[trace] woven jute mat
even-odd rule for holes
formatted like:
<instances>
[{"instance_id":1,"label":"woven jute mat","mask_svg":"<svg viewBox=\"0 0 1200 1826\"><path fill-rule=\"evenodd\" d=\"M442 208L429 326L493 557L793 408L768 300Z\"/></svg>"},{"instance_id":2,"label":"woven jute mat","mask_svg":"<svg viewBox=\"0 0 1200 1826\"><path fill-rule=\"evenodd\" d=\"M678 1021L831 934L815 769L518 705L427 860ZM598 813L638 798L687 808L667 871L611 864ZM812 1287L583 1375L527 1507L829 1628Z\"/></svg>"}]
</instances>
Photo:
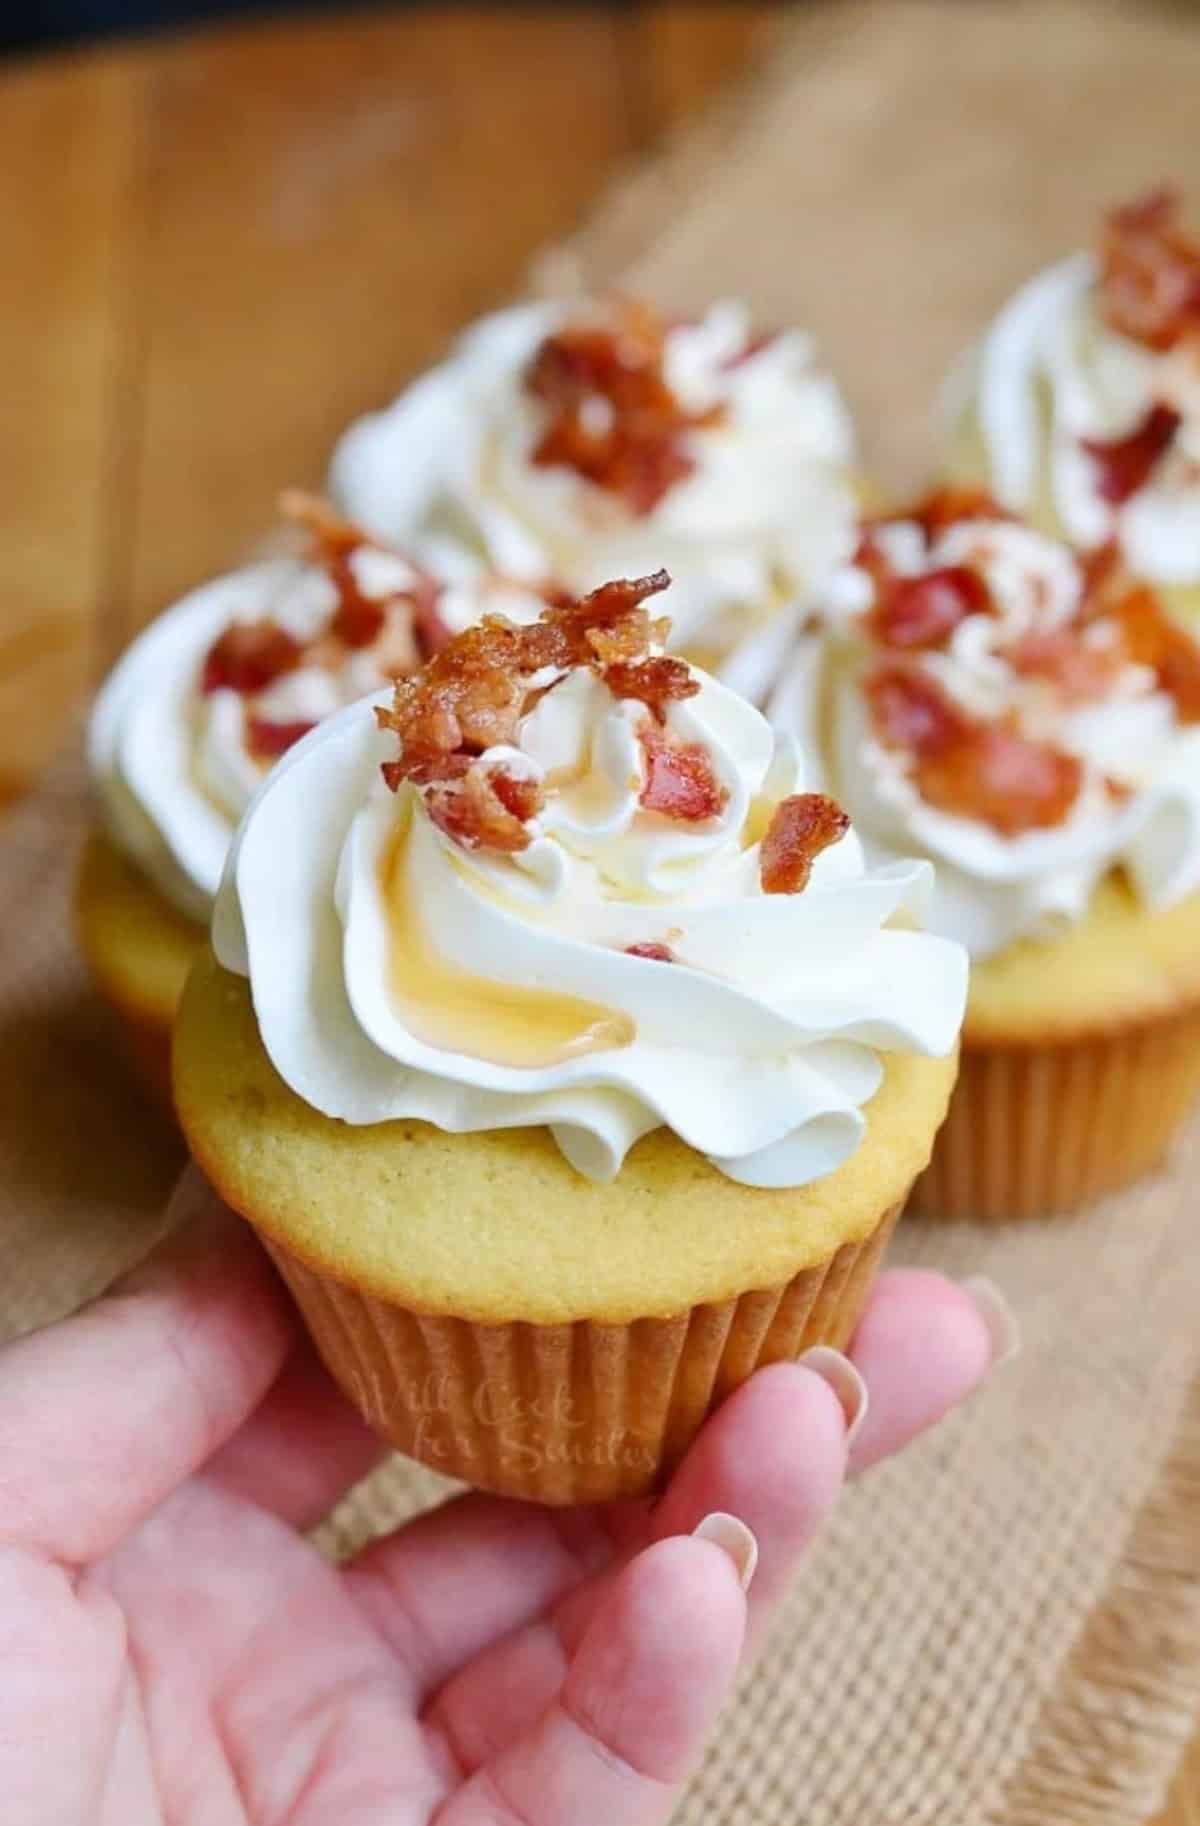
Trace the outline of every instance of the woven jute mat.
<instances>
[{"instance_id":1,"label":"woven jute mat","mask_svg":"<svg viewBox=\"0 0 1200 1826\"><path fill-rule=\"evenodd\" d=\"M1022 1314L1027 1348L967 1409L850 1495L807 1566L678 1818L687 1826L1137 1826L1158 1807L1200 1711L1200 1273L1191 1195L1200 1158L1197 1127L1165 1176L1079 1219L990 1230L901 1225L897 1258L993 1276ZM684 307L726 290L749 294L765 320L812 325L848 381L873 468L894 483L917 476L928 452L929 401L949 359L1016 279L1081 236L1103 203L1166 174L1188 172L1200 85L1200 32L1170 14L1091 7L889 0L883 6L819 9L790 25L761 70L702 127L619 188L574 243L538 263L541 283L628 281ZM179 1157L178 1143L128 1075L70 948L67 912L71 866L87 815L79 762L68 759L0 833L0 1334L11 1334L73 1307L149 1246ZM342 1552L432 1499L435 1481L397 1460L350 1497L324 1534Z\"/></svg>"}]
</instances>

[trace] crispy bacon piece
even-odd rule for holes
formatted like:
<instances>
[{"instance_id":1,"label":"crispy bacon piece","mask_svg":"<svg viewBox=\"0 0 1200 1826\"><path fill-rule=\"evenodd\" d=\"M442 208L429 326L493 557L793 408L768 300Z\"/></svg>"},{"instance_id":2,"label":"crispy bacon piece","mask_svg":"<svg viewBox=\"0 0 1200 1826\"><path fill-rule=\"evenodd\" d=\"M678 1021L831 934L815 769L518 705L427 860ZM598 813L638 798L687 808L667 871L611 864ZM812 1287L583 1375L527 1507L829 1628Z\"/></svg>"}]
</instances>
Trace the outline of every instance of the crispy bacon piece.
<instances>
[{"instance_id":1,"label":"crispy bacon piece","mask_svg":"<svg viewBox=\"0 0 1200 1826\"><path fill-rule=\"evenodd\" d=\"M438 776L440 764L456 753L478 754L491 745L511 739L524 708L529 678L545 669L587 664L605 672L595 646L606 638L620 652L643 656L659 630L642 605L646 598L668 587L669 575L662 570L645 578L612 582L565 606L547 608L538 622L522 627L494 614L449 640L414 678L399 680L391 707L378 713L380 725L396 734L401 745L400 761L388 764L388 783L396 786L404 779L430 780Z\"/></svg>"},{"instance_id":2,"label":"crispy bacon piece","mask_svg":"<svg viewBox=\"0 0 1200 1826\"><path fill-rule=\"evenodd\" d=\"M375 712L380 726L398 737L400 756L383 764L382 773L392 791L408 780L424 793L431 816L447 834L471 848L518 849L529 841L524 825L541 808L542 791L534 782L493 769L485 774L473 764L486 749L514 738L520 719L546 684L533 685L539 674L585 665L613 684L614 693L638 698L662 715L668 702L693 691L686 665L649 653L650 646L665 634L665 624L651 620L644 601L669 586L669 575L664 570L643 578L607 583L581 599L548 606L537 623L521 627L495 614L447 641L417 675L398 681L391 705ZM682 762L659 763L653 792L661 801L692 808L669 815L706 817L725 802L702 749L671 743L662 735L660 745L684 756Z\"/></svg>"},{"instance_id":3,"label":"crispy bacon piece","mask_svg":"<svg viewBox=\"0 0 1200 1826\"><path fill-rule=\"evenodd\" d=\"M288 631L270 618L252 622L232 622L208 650L202 669L201 686L205 695L220 689L231 689L242 695L252 695L264 690L277 679L299 666L303 653L302 646Z\"/></svg>"},{"instance_id":4,"label":"crispy bacon piece","mask_svg":"<svg viewBox=\"0 0 1200 1826\"><path fill-rule=\"evenodd\" d=\"M1161 353L1187 339L1200 336L1200 246L1179 226L1180 199L1174 191L1163 188L1109 214L1101 237L1098 297L1100 313L1111 328Z\"/></svg>"},{"instance_id":5,"label":"crispy bacon piece","mask_svg":"<svg viewBox=\"0 0 1200 1826\"><path fill-rule=\"evenodd\" d=\"M881 665L866 679L864 690L876 734L886 747L912 751L918 757L943 752L962 742L969 732L970 720L927 673L896 665Z\"/></svg>"},{"instance_id":6,"label":"crispy bacon piece","mask_svg":"<svg viewBox=\"0 0 1200 1826\"><path fill-rule=\"evenodd\" d=\"M658 962L673 963L675 959L673 951L666 944L655 941L641 941L624 947L625 954L630 956Z\"/></svg>"},{"instance_id":7,"label":"crispy bacon piece","mask_svg":"<svg viewBox=\"0 0 1200 1826\"><path fill-rule=\"evenodd\" d=\"M1169 450L1182 423L1182 416L1170 406L1160 403L1151 407L1142 421L1133 431L1121 438L1110 440L1081 439L1081 446L1098 468L1098 491L1102 499L1115 506L1125 503L1147 483L1161 459Z\"/></svg>"},{"instance_id":8,"label":"crispy bacon piece","mask_svg":"<svg viewBox=\"0 0 1200 1826\"><path fill-rule=\"evenodd\" d=\"M681 701L696 695L700 689L699 682L692 677L685 661L665 656L654 656L637 661L612 663L605 668L605 681L615 698L642 701L660 724L665 722L667 706L672 702Z\"/></svg>"},{"instance_id":9,"label":"crispy bacon piece","mask_svg":"<svg viewBox=\"0 0 1200 1826\"><path fill-rule=\"evenodd\" d=\"M991 612L991 595L983 578L966 565L953 565L906 577L891 576L882 584L876 579L877 600L868 618L869 631L880 644L902 650L928 649L942 646L962 621L972 614Z\"/></svg>"},{"instance_id":10,"label":"crispy bacon piece","mask_svg":"<svg viewBox=\"0 0 1200 1826\"><path fill-rule=\"evenodd\" d=\"M245 734L246 748L253 759L272 760L279 757L317 725L311 720L276 721L251 715L246 722Z\"/></svg>"},{"instance_id":11,"label":"crispy bacon piece","mask_svg":"<svg viewBox=\"0 0 1200 1826\"><path fill-rule=\"evenodd\" d=\"M1006 724L977 721L953 704L933 679L902 667L884 665L867 680L865 689L877 735L886 746L908 750L913 758L913 778L923 798L941 810L988 824L1002 835L1012 837L1036 828L1053 828L1063 821L1077 797L1083 780L1080 761L1048 745L1030 740Z\"/></svg>"},{"instance_id":12,"label":"crispy bacon piece","mask_svg":"<svg viewBox=\"0 0 1200 1826\"><path fill-rule=\"evenodd\" d=\"M728 802L728 792L716 778L708 752L701 744L680 742L647 718L639 727L638 736L645 756L646 776L639 798L642 808L681 822L698 823L718 815Z\"/></svg>"},{"instance_id":13,"label":"crispy bacon piece","mask_svg":"<svg viewBox=\"0 0 1200 1826\"><path fill-rule=\"evenodd\" d=\"M842 839L850 827L849 817L832 799L818 792L788 796L777 805L760 847L760 882L765 894L798 894L807 886L815 859L821 852Z\"/></svg>"},{"instance_id":14,"label":"crispy bacon piece","mask_svg":"<svg viewBox=\"0 0 1200 1826\"><path fill-rule=\"evenodd\" d=\"M1172 697L1180 720L1189 723L1200 721L1200 647L1187 631L1169 616L1154 591L1146 585L1136 585L1128 590L1117 605L1115 611L1130 661L1153 669L1160 687Z\"/></svg>"},{"instance_id":15,"label":"crispy bacon piece","mask_svg":"<svg viewBox=\"0 0 1200 1826\"><path fill-rule=\"evenodd\" d=\"M1074 757L997 723L976 724L966 744L942 754L918 759L917 778L923 798L941 809L985 823L1005 837L1014 837L1033 829L1054 828L1064 820L1078 796L1083 778L1082 764Z\"/></svg>"},{"instance_id":16,"label":"crispy bacon piece","mask_svg":"<svg viewBox=\"0 0 1200 1826\"><path fill-rule=\"evenodd\" d=\"M670 388L664 373L665 326L649 308L626 301L617 307L612 324L590 323L568 324L542 341L525 375L525 388L545 405L548 419L531 457L536 465L571 467L588 480L623 499L631 512L642 517L652 511L669 489L692 472L695 463L686 445L689 432L717 422L719 409L701 413L687 412Z\"/></svg>"},{"instance_id":17,"label":"crispy bacon piece","mask_svg":"<svg viewBox=\"0 0 1200 1826\"><path fill-rule=\"evenodd\" d=\"M496 769L487 771L475 764L459 778L436 781L426 791L425 802L431 820L460 846L472 850L484 848L505 853L516 853L528 847L532 839L523 819L534 814L540 805L540 792L536 783L509 776ZM520 813L511 808L514 803L530 809Z\"/></svg>"},{"instance_id":18,"label":"crispy bacon piece","mask_svg":"<svg viewBox=\"0 0 1200 1826\"><path fill-rule=\"evenodd\" d=\"M1043 679L1053 685L1062 699L1076 705L1099 701L1107 696L1128 656L1123 640L1117 638L1110 645L1098 646L1084 640L1076 627L1063 627L1041 632L1027 632L1010 650L1008 657L1014 669L1023 676Z\"/></svg>"}]
</instances>

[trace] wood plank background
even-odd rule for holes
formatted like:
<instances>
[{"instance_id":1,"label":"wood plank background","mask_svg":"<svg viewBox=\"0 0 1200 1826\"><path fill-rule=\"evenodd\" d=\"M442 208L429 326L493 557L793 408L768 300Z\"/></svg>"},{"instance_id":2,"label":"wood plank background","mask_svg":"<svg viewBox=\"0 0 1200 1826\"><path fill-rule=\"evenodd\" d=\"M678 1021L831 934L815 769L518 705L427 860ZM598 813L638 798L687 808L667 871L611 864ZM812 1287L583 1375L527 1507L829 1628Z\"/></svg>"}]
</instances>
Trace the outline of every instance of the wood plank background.
<instances>
[{"instance_id":1,"label":"wood plank background","mask_svg":"<svg viewBox=\"0 0 1200 1826\"><path fill-rule=\"evenodd\" d=\"M510 292L538 244L565 233L608 180L694 109L755 52L772 10L768 6L664 3L633 6L430 10L320 22L259 24L0 66L0 216L7 228L0 282L0 332L5 350L0 537L9 560L0 613L0 802L24 790L58 744L62 722L135 629L180 591L241 557L268 523L281 484L319 481L333 437L353 414L385 398L444 345L448 331ZM1200 1826L1200 1742L1158 1825Z\"/></svg>"}]
</instances>

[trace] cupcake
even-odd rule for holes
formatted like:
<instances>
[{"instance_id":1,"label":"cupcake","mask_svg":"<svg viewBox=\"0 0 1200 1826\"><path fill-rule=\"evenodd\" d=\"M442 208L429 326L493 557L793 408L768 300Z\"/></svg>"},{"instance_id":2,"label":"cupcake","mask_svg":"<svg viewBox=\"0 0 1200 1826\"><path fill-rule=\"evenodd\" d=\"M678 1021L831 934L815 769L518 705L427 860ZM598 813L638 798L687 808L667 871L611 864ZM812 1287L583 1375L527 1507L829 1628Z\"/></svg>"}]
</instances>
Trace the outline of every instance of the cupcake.
<instances>
[{"instance_id":1,"label":"cupcake","mask_svg":"<svg viewBox=\"0 0 1200 1826\"><path fill-rule=\"evenodd\" d=\"M1157 586L1167 607L1190 617L1200 616L1200 248L1179 227L1177 200L1161 191L1110 215L1103 224L1096 254L1078 253L1031 280L1000 313L949 390L952 426L946 473L952 481L982 484L1004 505L1087 552L1114 542L1130 572Z\"/></svg>"},{"instance_id":2,"label":"cupcake","mask_svg":"<svg viewBox=\"0 0 1200 1826\"><path fill-rule=\"evenodd\" d=\"M678 650L715 671L733 665L741 642L851 549L855 499L849 473L854 440L842 397L802 333L760 334L742 304L722 303L697 320L661 319L642 303L528 303L486 318L462 336L446 360L412 385L391 407L352 426L334 454L331 489L352 516L385 539L444 542L514 576L540 580L551 572L582 591L612 576L669 567L673 580L665 605Z\"/></svg>"},{"instance_id":3,"label":"cupcake","mask_svg":"<svg viewBox=\"0 0 1200 1826\"><path fill-rule=\"evenodd\" d=\"M855 561L832 578L818 616L802 632L770 708L774 724L806 741L820 758L820 783L846 806L873 862L918 853L937 866L929 927L964 944L973 960L961 1077L915 1207L955 1217L1008 1218L1063 1210L1130 1181L1160 1160L1200 1078L1200 651L1147 585L1129 581L1111 550L1090 561L975 495L940 492L906 514L867 524Z\"/></svg>"},{"instance_id":4,"label":"cupcake","mask_svg":"<svg viewBox=\"0 0 1200 1826\"><path fill-rule=\"evenodd\" d=\"M492 604L519 618L534 618L543 604L526 590L484 579L442 588L417 563L375 542L309 497L290 495L284 509L306 531L310 549L305 558L277 558L248 567L199 588L159 617L126 652L99 694L89 729L89 762L100 818L80 860L76 904L78 938L98 988L117 1013L144 1073L165 1095L169 1089L169 1033L184 980L203 942L229 844L240 815L273 762L325 715L420 664L451 633Z\"/></svg>"},{"instance_id":5,"label":"cupcake","mask_svg":"<svg viewBox=\"0 0 1200 1826\"><path fill-rule=\"evenodd\" d=\"M333 1374L374 1426L403 1451L483 1488L550 1502L593 1501L650 1490L679 1457L711 1407L762 1363L848 1340L893 1220L926 1161L952 1087L967 968L961 947L917 928L932 873L923 861L868 872L844 812L802 783L796 750L733 692L660 649L667 631L643 606L668 580L613 583L523 629L497 616L453 640L413 679L335 716L283 758L242 821L216 904L212 949L189 978L176 1028L174 1078L178 1116L202 1170L267 1243Z\"/></svg>"}]
</instances>

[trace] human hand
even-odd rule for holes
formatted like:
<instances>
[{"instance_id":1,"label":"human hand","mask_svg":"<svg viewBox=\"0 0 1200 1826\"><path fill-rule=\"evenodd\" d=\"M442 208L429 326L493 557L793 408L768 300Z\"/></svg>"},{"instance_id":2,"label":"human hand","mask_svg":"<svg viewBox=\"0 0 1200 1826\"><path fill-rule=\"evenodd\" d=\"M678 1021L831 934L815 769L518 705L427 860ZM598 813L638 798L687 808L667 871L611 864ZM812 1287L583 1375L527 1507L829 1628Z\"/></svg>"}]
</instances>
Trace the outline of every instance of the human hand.
<instances>
[{"instance_id":1,"label":"human hand","mask_svg":"<svg viewBox=\"0 0 1200 1826\"><path fill-rule=\"evenodd\" d=\"M901 1270L880 1277L849 1353L871 1399L847 1445L847 1416L862 1400L844 1359L764 1369L723 1405L657 1502L555 1512L474 1494L454 1499L335 1568L303 1538L382 1450L318 1366L252 1234L220 1206L193 1168L174 1196L180 1229L141 1267L83 1312L0 1352L0 1778L5 1826L637 1826L664 1821L730 1690L739 1662L851 1473L898 1449L973 1389L1002 1343L991 1306L934 1275Z\"/></svg>"}]
</instances>

